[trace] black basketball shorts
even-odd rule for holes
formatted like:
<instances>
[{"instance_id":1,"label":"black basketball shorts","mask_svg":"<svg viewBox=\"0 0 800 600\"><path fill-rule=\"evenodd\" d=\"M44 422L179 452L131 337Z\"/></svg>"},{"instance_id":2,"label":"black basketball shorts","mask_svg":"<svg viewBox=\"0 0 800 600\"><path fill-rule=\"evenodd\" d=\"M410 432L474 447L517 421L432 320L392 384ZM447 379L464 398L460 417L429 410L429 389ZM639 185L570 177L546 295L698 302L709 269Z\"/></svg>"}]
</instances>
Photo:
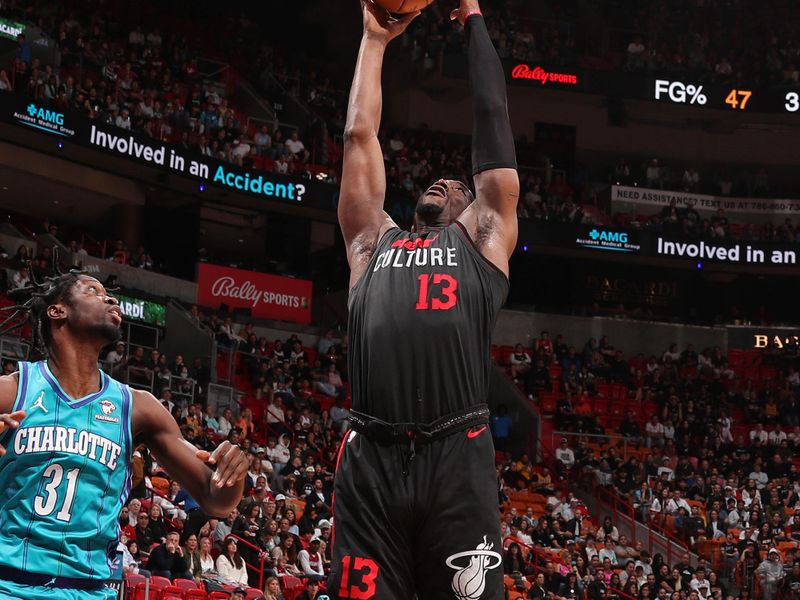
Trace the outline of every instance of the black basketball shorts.
<instances>
[{"instance_id":1,"label":"black basketball shorts","mask_svg":"<svg viewBox=\"0 0 800 600\"><path fill-rule=\"evenodd\" d=\"M505 598L499 526L499 508L493 443L488 426L479 425L415 447L414 459L408 462L409 445L404 443L389 445L378 444L353 431L348 434L340 449L335 480L332 566L327 591L333 600L501 600Z\"/></svg>"}]
</instances>

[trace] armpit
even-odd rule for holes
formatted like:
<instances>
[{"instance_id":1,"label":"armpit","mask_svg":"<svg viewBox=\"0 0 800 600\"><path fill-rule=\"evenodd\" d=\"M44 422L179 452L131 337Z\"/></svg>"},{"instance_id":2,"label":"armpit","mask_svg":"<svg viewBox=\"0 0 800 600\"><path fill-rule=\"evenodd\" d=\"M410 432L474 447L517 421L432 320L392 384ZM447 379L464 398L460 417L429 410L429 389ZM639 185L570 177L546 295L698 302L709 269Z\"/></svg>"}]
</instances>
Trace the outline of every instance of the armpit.
<instances>
[{"instance_id":1,"label":"armpit","mask_svg":"<svg viewBox=\"0 0 800 600\"><path fill-rule=\"evenodd\" d=\"M354 238L351 244L350 251L351 263L365 263L369 261L376 250L378 241L376 233L362 233Z\"/></svg>"},{"instance_id":2,"label":"armpit","mask_svg":"<svg viewBox=\"0 0 800 600\"><path fill-rule=\"evenodd\" d=\"M482 249L489 238L496 232L497 226L496 216L493 214L488 214L484 215L481 215L477 220L474 242L475 246L480 250Z\"/></svg>"}]
</instances>

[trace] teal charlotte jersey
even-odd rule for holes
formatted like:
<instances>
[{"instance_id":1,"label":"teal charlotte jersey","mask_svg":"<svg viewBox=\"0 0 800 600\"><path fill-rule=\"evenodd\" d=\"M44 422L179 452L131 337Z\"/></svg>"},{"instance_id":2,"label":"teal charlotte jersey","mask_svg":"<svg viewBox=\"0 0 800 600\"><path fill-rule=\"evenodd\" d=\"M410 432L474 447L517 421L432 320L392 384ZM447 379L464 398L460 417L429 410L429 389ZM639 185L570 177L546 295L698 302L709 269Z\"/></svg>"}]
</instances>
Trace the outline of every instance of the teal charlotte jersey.
<instances>
[{"instance_id":1,"label":"teal charlotte jersey","mask_svg":"<svg viewBox=\"0 0 800 600\"><path fill-rule=\"evenodd\" d=\"M131 488L131 416L132 397L130 389L101 372L101 388L98 392L74 401L63 391L46 362L19 362L19 383L14 410L25 410L27 415L18 429L7 431L0 439L8 454L0 458L0 566L51 576L103 580L110 578L119 536L118 516Z\"/></svg>"}]
</instances>

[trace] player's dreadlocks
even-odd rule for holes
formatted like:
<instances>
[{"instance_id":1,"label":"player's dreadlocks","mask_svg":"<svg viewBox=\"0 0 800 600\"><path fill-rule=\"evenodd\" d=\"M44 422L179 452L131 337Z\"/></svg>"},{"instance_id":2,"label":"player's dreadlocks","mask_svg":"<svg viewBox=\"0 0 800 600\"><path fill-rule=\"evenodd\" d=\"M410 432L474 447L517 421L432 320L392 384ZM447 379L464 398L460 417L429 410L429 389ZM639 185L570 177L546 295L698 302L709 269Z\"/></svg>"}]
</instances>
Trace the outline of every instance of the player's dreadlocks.
<instances>
[{"instance_id":1,"label":"player's dreadlocks","mask_svg":"<svg viewBox=\"0 0 800 600\"><path fill-rule=\"evenodd\" d=\"M58 263L58 256L54 251L53 260L55 267L55 274L44 278L42 282L37 281L30 266L31 286L11 291L11 295L24 297L29 296L24 302L11 306L0 308L0 311L13 311L11 315L5 318L0 324L0 336L20 329L30 322L33 327L31 353L37 353L43 358L49 357L49 348L52 342L51 320L46 316L47 309L50 305L58 303L70 304L71 300L70 295L73 287L85 272L80 270L70 270L64 273Z\"/></svg>"}]
</instances>

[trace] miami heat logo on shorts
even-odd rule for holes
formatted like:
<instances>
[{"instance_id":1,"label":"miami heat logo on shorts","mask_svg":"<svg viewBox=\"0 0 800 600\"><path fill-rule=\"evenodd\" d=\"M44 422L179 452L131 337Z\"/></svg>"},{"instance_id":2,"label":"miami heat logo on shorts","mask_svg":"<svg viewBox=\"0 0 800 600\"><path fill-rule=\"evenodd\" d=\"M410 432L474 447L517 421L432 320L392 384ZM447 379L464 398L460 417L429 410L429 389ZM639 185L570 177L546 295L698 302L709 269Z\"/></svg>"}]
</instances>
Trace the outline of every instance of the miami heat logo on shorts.
<instances>
[{"instance_id":1,"label":"miami heat logo on shorts","mask_svg":"<svg viewBox=\"0 0 800 600\"><path fill-rule=\"evenodd\" d=\"M479 600L485 589L486 571L499 567L502 562L502 558L499 553L492 551L493 544L487 542L487 536L483 536L483 543L477 545L475 549L461 552L449 556L445 561L447 566L457 571L453 577L451 587L456 596L457 600ZM464 564L466 558L470 558L468 564Z\"/></svg>"}]
</instances>

